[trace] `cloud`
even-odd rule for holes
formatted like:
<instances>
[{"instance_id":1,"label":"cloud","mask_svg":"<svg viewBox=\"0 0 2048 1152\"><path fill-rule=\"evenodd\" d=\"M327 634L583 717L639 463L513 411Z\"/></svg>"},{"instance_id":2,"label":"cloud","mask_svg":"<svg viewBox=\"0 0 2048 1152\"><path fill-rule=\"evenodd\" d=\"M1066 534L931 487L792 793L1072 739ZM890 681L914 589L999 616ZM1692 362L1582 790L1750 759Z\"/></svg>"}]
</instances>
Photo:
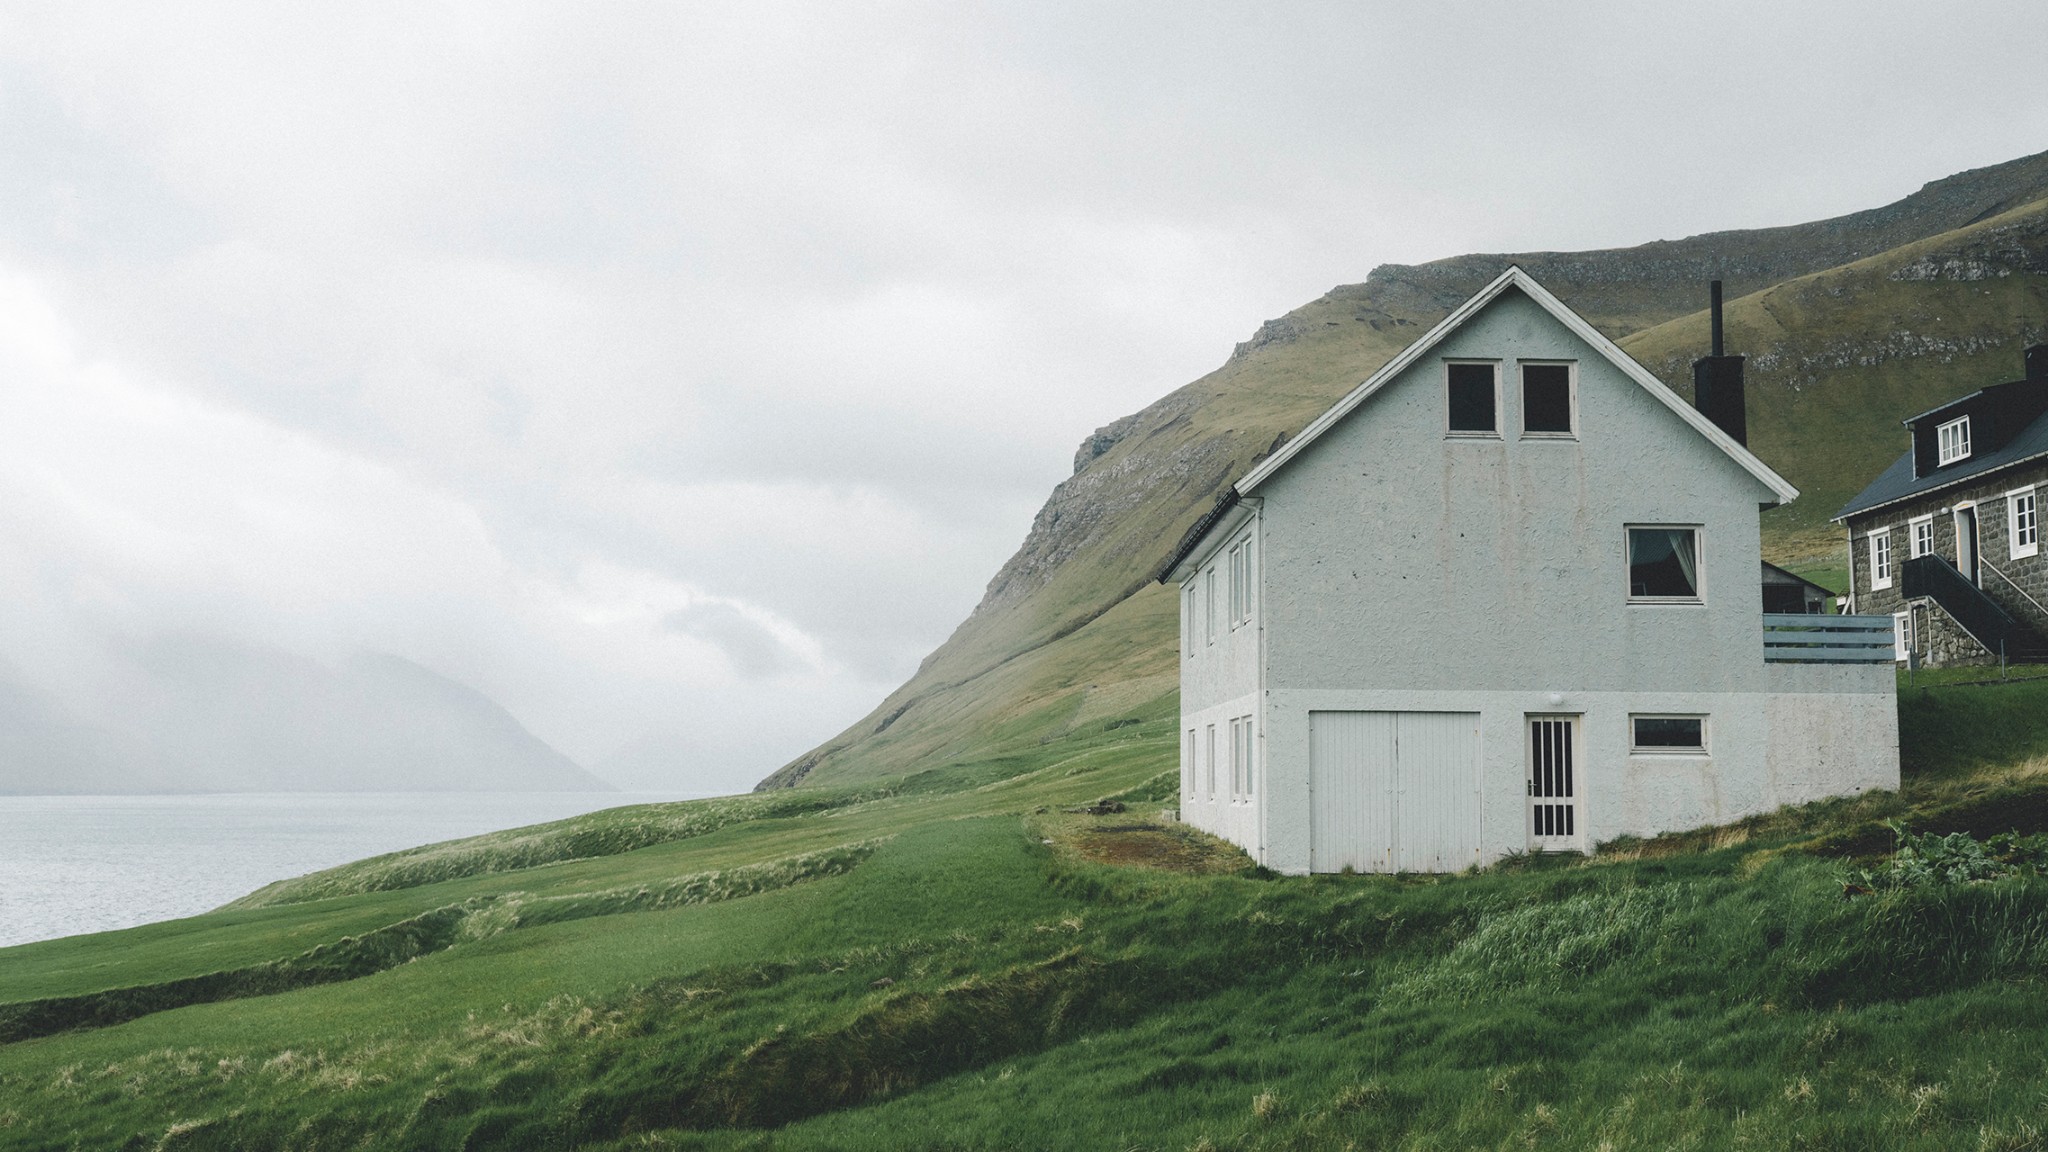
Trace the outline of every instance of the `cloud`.
<instances>
[{"instance_id":1,"label":"cloud","mask_svg":"<svg viewBox=\"0 0 2048 1152\"><path fill-rule=\"evenodd\" d=\"M733 604L704 602L671 613L663 620L666 627L716 646L739 675L750 678L770 677L802 667L803 663L776 632Z\"/></svg>"},{"instance_id":2,"label":"cloud","mask_svg":"<svg viewBox=\"0 0 2048 1152\"><path fill-rule=\"evenodd\" d=\"M393 652L490 693L537 733L585 762L631 765L629 784L738 788L872 708L972 607L1087 433L1214 367L1259 323L1379 264L1478 250L1589 246L1821 216L1887 202L1932 177L2036 150L2048 92L2015 84L2048 19L2033 5L1978 5L1967 22L1937 8L1699 9L1289 4L1221 8L781 4L616 8L548 4L291 6L205 3L9 6L0 18L0 513L16 531L0 556L0 658L89 703L96 646L118 633L201 632L328 659L359 648Z\"/></svg>"}]
</instances>

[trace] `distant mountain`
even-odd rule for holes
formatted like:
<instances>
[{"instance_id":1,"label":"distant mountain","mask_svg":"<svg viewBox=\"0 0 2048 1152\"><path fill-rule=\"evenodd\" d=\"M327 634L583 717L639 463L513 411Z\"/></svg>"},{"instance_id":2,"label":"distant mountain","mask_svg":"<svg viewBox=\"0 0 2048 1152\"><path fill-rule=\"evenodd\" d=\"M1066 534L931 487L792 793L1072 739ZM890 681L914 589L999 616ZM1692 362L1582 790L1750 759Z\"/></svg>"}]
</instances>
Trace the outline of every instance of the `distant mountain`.
<instances>
[{"instance_id":1,"label":"distant mountain","mask_svg":"<svg viewBox=\"0 0 2048 1152\"><path fill-rule=\"evenodd\" d=\"M1175 598L1150 580L1176 540L1231 482L1511 263L1520 265L1687 397L1690 360L1706 352L1707 281L1726 282L1730 351L1749 355L1751 448L1802 490L1801 500L1766 517L1765 554L1781 562L1828 560L1843 547L1828 517L1901 449L1898 420L1986 383L2017 377L2022 347L2048 335L2048 152L1938 180L1886 207L1803 225L1709 234L1623 249L1460 256L1416 266L1389 265L1261 326L1218 369L1082 439L1072 477L1055 488L1018 551L993 577L980 604L909 680L859 723L770 776L761 787L860 780L979 757L1142 710L1169 711L1177 687Z\"/></svg>"},{"instance_id":2,"label":"distant mountain","mask_svg":"<svg viewBox=\"0 0 2048 1152\"><path fill-rule=\"evenodd\" d=\"M364 653L336 667L276 650L190 635L156 637L128 651L109 698L119 707L93 724L17 680L0 681L0 793L296 791L583 791L611 788L526 730L498 704L476 690L398 656Z\"/></svg>"}]
</instances>

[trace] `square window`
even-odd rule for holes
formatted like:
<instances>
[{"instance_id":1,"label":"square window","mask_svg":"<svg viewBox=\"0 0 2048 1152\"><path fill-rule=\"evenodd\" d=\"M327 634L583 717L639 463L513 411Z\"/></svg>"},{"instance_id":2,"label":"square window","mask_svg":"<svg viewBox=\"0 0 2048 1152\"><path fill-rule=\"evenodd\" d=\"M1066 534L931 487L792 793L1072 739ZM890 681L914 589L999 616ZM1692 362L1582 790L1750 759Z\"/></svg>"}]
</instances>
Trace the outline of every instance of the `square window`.
<instances>
[{"instance_id":1,"label":"square window","mask_svg":"<svg viewBox=\"0 0 2048 1152\"><path fill-rule=\"evenodd\" d=\"M1627 531L1630 599L1698 600L1699 594L1697 529L1689 527L1629 527Z\"/></svg>"},{"instance_id":2,"label":"square window","mask_svg":"<svg viewBox=\"0 0 2048 1152\"><path fill-rule=\"evenodd\" d=\"M1703 753L1706 749L1703 716L1631 716L1632 751Z\"/></svg>"},{"instance_id":3,"label":"square window","mask_svg":"<svg viewBox=\"0 0 2048 1152\"><path fill-rule=\"evenodd\" d=\"M1571 375L1571 366L1564 364L1522 364L1521 368L1524 434L1569 436L1574 432Z\"/></svg>"},{"instance_id":4,"label":"square window","mask_svg":"<svg viewBox=\"0 0 2048 1152\"><path fill-rule=\"evenodd\" d=\"M1965 416L1937 426L1938 464L1944 466L1968 457L1971 453L1970 418Z\"/></svg>"},{"instance_id":5,"label":"square window","mask_svg":"<svg viewBox=\"0 0 2048 1152\"><path fill-rule=\"evenodd\" d=\"M1492 364L1448 363L1448 432L1466 435L1498 434L1497 407L1496 366Z\"/></svg>"}]
</instances>

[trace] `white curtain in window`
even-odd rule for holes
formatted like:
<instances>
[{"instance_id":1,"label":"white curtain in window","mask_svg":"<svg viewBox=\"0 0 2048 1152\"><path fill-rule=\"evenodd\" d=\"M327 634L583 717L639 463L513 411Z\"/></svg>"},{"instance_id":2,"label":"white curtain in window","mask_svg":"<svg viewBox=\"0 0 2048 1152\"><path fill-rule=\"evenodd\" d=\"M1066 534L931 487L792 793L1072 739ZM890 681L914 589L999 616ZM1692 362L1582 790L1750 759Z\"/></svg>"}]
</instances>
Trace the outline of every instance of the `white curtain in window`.
<instances>
[{"instance_id":1,"label":"white curtain in window","mask_svg":"<svg viewBox=\"0 0 2048 1152\"><path fill-rule=\"evenodd\" d=\"M1659 564L1667 552L1676 559L1682 574L1693 594L1698 594L1697 563L1694 530L1689 528L1670 529L1631 529L1629 533L1629 560L1631 567Z\"/></svg>"},{"instance_id":2,"label":"white curtain in window","mask_svg":"<svg viewBox=\"0 0 2048 1152\"><path fill-rule=\"evenodd\" d=\"M1699 586L1696 569L1695 533L1690 529L1666 529L1671 551L1677 559L1688 585L1697 593Z\"/></svg>"}]
</instances>

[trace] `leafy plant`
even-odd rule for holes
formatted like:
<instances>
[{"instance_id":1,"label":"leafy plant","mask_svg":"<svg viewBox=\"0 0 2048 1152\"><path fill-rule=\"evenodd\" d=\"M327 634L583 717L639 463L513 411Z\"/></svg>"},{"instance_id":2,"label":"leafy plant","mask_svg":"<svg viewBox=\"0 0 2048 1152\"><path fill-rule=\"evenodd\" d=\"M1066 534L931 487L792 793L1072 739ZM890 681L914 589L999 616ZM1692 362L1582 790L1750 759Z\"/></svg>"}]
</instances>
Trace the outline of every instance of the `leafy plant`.
<instances>
[{"instance_id":1,"label":"leafy plant","mask_svg":"<svg viewBox=\"0 0 2048 1152\"><path fill-rule=\"evenodd\" d=\"M2041 876L2048 870L2048 834L2021 836L2015 833L2002 833L1980 841L1966 832L1913 834L1902 822L1889 822L1895 836L1895 847L1889 859L1876 868L1857 871L1856 880L1863 886L1879 892L1928 886L1982 883L2013 876Z\"/></svg>"}]
</instances>

